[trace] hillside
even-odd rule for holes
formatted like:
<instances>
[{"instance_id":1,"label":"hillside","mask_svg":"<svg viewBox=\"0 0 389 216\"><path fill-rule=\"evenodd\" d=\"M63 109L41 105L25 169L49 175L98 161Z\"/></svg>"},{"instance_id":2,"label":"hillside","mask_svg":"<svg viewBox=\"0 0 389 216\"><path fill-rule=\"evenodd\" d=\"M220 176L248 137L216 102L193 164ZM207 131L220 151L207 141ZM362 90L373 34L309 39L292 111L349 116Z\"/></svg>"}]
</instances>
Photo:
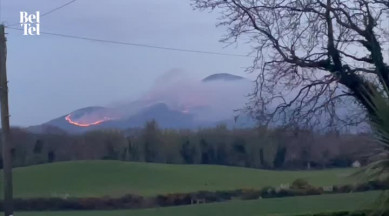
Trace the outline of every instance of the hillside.
<instances>
[{"instance_id":1,"label":"hillside","mask_svg":"<svg viewBox=\"0 0 389 216\"><path fill-rule=\"evenodd\" d=\"M203 82L218 81L228 81L243 80L244 78L240 76L230 74L226 73L220 73L216 74L213 74L207 77L202 80Z\"/></svg>"},{"instance_id":2,"label":"hillside","mask_svg":"<svg viewBox=\"0 0 389 216\"><path fill-rule=\"evenodd\" d=\"M79 161L75 162L65 162L32 166L28 167L18 168L14 169L14 189L16 197L55 197L72 196L76 197L109 196L118 196L129 193L136 193L142 195L149 196L159 194L205 190L209 191L235 189L248 188L261 188L267 186L278 186L281 184L289 183L298 178L304 178L314 185L331 185L344 183L352 180L349 178L344 178L353 171L349 169L340 169L317 171L270 171L235 167L200 165L176 165L141 163L124 162L116 161Z\"/></svg>"},{"instance_id":3,"label":"hillside","mask_svg":"<svg viewBox=\"0 0 389 216\"><path fill-rule=\"evenodd\" d=\"M117 119L113 116L118 115L115 109L100 107L89 107L80 109L72 112L71 117L75 119L84 119L84 122L98 122L99 119L104 119L104 115L112 118L94 125L86 126L79 126L71 123L65 118L70 115L61 116L44 124L37 126L28 127L27 130L34 133L48 133L45 129L49 126L60 129L69 133L81 133L89 131L114 128L115 129L126 129L131 128L131 129L143 127L146 122L156 120L162 128L171 128L175 129L180 128L192 128L194 124L191 115L170 109L165 103L157 103L150 106L145 107L136 114L122 118Z\"/></svg>"},{"instance_id":4,"label":"hillside","mask_svg":"<svg viewBox=\"0 0 389 216\"><path fill-rule=\"evenodd\" d=\"M42 124L26 128L33 133L43 133L47 132L47 128L56 128L71 133L81 133L89 131L109 128L120 129L138 128L143 127L145 123L154 119L158 122L161 128L176 129L194 129L215 126L222 123L232 127L244 128L245 127L251 127L255 124L254 120L245 115L237 121L233 120L236 115L235 110L243 107L247 101L247 96L251 91L254 86L251 81L242 77L225 73L219 73L210 75L201 80L193 79L183 79L178 75L172 76L170 81L162 81L156 84L143 95L133 101L128 102L112 107L106 107L96 106L81 108L62 115L54 119Z\"/></svg>"}]
</instances>

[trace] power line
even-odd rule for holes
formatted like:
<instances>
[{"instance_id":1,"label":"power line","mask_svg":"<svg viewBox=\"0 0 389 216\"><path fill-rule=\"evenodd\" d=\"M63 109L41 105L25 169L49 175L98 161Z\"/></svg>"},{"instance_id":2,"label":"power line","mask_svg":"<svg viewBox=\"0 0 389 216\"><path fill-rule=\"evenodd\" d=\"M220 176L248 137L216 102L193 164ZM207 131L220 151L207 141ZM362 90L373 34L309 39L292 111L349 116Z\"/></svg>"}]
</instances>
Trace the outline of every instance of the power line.
<instances>
[{"instance_id":1,"label":"power line","mask_svg":"<svg viewBox=\"0 0 389 216\"><path fill-rule=\"evenodd\" d=\"M216 55L226 56L245 57L251 57L247 55L235 54L233 54L216 52L200 50L185 49L168 47L159 46L144 44L125 42L109 40L80 36L63 34L60 33L44 32L41 31L40 33L53 36L68 38L83 40L98 42L105 43L120 45L133 46L139 47L156 49L172 51L203 54ZM65 7L77 1L78 0L72 0L70 1L65 3L46 12L41 14L41 17L48 15ZM20 23L16 23L11 25L5 26L7 28L21 31L23 29L12 27L17 25ZM0 1L0 20L1 18L1 0Z\"/></svg>"},{"instance_id":2,"label":"power line","mask_svg":"<svg viewBox=\"0 0 389 216\"><path fill-rule=\"evenodd\" d=\"M45 16L52 13L65 7L77 1L78 0L72 0L64 4L50 10L42 14L41 13L41 17Z\"/></svg>"},{"instance_id":3,"label":"power line","mask_svg":"<svg viewBox=\"0 0 389 216\"><path fill-rule=\"evenodd\" d=\"M70 1L65 3L50 10L46 12L41 14L40 17L43 17L50 14L63 8L77 1L78 0L72 0ZM12 27L17 25L20 23L13 23L15 24L8 25L8 27ZM1 2L1 0L0 0L0 4Z\"/></svg>"},{"instance_id":4,"label":"power line","mask_svg":"<svg viewBox=\"0 0 389 216\"><path fill-rule=\"evenodd\" d=\"M39 32L42 34L60 37L67 38L77 39L82 40L97 42L112 44L130 46L131 46L156 49L172 51L182 52L193 53L202 54L217 55L224 56L245 57L251 57L247 55L236 54L224 53L209 51L200 50L186 49L167 47L136 43L117 41L109 40L80 36L64 34L59 33L47 32L41 32L43 31ZM9 26L5 28L12 29L22 31L22 29Z\"/></svg>"}]
</instances>

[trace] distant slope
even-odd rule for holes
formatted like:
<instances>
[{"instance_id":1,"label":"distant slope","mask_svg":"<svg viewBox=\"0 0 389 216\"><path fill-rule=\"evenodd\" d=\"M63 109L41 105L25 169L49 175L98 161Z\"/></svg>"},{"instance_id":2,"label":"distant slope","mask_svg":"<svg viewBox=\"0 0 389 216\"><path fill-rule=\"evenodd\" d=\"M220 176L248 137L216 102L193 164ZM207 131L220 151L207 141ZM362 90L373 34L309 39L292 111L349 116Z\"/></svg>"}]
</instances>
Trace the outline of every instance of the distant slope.
<instances>
[{"instance_id":1,"label":"distant slope","mask_svg":"<svg viewBox=\"0 0 389 216\"><path fill-rule=\"evenodd\" d=\"M170 109L166 104L162 103L158 103L146 108L140 112L136 115L132 116L126 120L128 123L128 127L143 127L145 124L145 122L153 120L157 121L159 126L163 128L170 128L174 129L183 128L194 128L193 115L187 114L177 111Z\"/></svg>"},{"instance_id":2,"label":"distant slope","mask_svg":"<svg viewBox=\"0 0 389 216\"><path fill-rule=\"evenodd\" d=\"M69 114L65 114L67 115L64 115L49 121L43 124L27 127L26 130L33 133L42 134L62 134L67 132L68 133L80 133L88 131L92 129L99 129L98 127L94 127L86 128L76 126L71 124L65 120L65 117ZM98 106L90 106L92 107L87 107L76 110L72 112L73 117L79 117L84 115L88 115L89 113L98 112L103 112L110 109L104 107Z\"/></svg>"},{"instance_id":3,"label":"distant slope","mask_svg":"<svg viewBox=\"0 0 389 216\"><path fill-rule=\"evenodd\" d=\"M76 162L68 162L38 165L29 167L17 168L14 171L14 189L16 197L42 197L63 196L66 194L76 197L111 196L118 196L129 193L135 193L148 196L153 195L180 192L190 192L202 190L207 190L211 191L220 190L227 190L245 188L261 188L267 186L278 186L283 183L290 183L298 178L303 178L315 185L331 185L343 183L350 180L343 177L350 173L351 169L324 170L322 171L270 171L235 167L200 165L176 165L141 163L124 162L116 161L80 161Z\"/></svg>"},{"instance_id":4,"label":"distant slope","mask_svg":"<svg viewBox=\"0 0 389 216\"><path fill-rule=\"evenodd\" d=\"M303 215L315 213L361 210L370 209L381 192L374 191L374 192L339 194L312 196L292 197L282 198L278 198L244 201L234 201L219 203L206 204L186 206L158 208L137 210L105 211L88 211L54 212L45 212L44 216L236 216L240 215L245 216L290 216ZM18 212L18 215L25 216L41 216L43 212Z\"/></svg>"},{"instance_id":5,"label":"distant slope","mask_svg":"<svg viewBox=\"0 0 389 216\"><path fill-rule=\"evenodd\" d=\"M203 82L218 81L228 81L243 80L244 78L240 76L230 74L226 73L216 73L218 74L214 74L207 77L202 80Z\"/></svg>"},{"instance_id":6,"label":"distant slope","mask_svg":"<svg viewBox=\"0 0 389 216\"><path fill-rule=\"evenodd\" d=\"M30 132L39 133L44 133L48 131L52 133L61 133L61 130L70 133L82 133L87 131L111 128L118 129L126 129L143 127L147 121L156 120L161 128L170 129L195 129L207 127L213 127L219 124L224 124L231 128L238 128L251 127L255 125L255 120L243 113L239 113L243 116L236 121L233 119L237 114L236 110L242 108L247 101L246 97L252 89L253 83L249 80L240 76L224 73L219 73L208 76L201 80L181 80L174 82L169 82L157 85L146 94L128 104L113 108L95 106L78 109L47 122L40 125L32 126L27 128Z\"/></svg>"},{"instance_id":7,"label":"distant slope","mask_svg":"<svg viewBox=\"0 0 389 216\"><path fill-rule=\"evenodd\" d=\"M70 124L69 122L65 120L66 115L59 117L41 125L28 127L27 130L34 133L46 133L48 128L57 128L70 133L80 133L88 131L110 128L120 129L137 128L143 127L145 123L155 119L162 128L178 129L179 128L194 128L193 115L183 113L169 108L165 103L157 103L150 106L145 107L136 114L123 118L110 120L97 125L86 127L81 127ZM87 107L72 112L73 118L81 117L84 115L92 115L97 112L115 112L110 109L102 107Z\"/></svg>"}]
</instances>

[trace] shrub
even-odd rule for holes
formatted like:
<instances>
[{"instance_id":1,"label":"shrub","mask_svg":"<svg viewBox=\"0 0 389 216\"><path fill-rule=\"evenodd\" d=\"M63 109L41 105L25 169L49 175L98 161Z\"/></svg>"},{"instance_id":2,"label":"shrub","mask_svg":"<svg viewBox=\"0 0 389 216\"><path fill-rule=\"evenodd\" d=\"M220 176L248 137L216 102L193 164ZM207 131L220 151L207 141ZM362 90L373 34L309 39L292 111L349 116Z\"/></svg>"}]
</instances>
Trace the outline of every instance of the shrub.
<instances>
[{"instance_id":1,"label":"shrub","mask_svg":"<svg viewBox=\"0 0 389 216\"><path fill-rule=\"evenodd\" d=\"M313 186L309 184L306 180L302 179L297 179L292 183L291 188L292 189L308 189L313 187Z\"/></svg>"},{"instance_id":2,"label":"shrub","mask_svg":"<svg viewBox=\"0 0 389 216\"><path fill-rule=\"evenodd\" d=\"M241 192L240 190L236 190L234 191L218 191L214 193L216 193L215 195L220 198L218 199L225 200L229 200L235 197L236 197L240 196Z\"/></svg>"},{"instance_id":3,"label":"shrub","mask_svg":"<svg viewBox=\"0 0 389 216\"><path fill-rule=\"evenodd\" d=\"M332 190L336 193L348 193L353 191L354 187L351 185L343 185L341 186L334 186L334 190Z\"/></svg>"},{"instance_id":4,"label":"shrub","mask_svg":"<svg viewBox=\"0 0 389 216\"><path fill-rule=\"evenodd\" d=\"M243 190L242 192L241 199L244 200L249 200L258 199L261 195L261 191L257 190L250 189L248 190Z\"/></svg>"},{"instance_id":5,"label":"shrub","mask_svg":"<svg viewBox=\"0 0 389 216\"><path fill-rule=\"evenodd\" d=\"M298 215L301 216L376 216L370 212L366 211L354 212L341 211L343 212L324 213L313 214L303 215ZM384 213L380 216L389 216L389 212L385 213Z\"/></svg>"},{"instance_id":6,"label":"shrub","mask_svg":"<svg viewBox=\"0 0 389 216\"><path fill-rule=\"evenodd\" d=\"M160 195L155 197L149 198L129 194L119 198L102 197L98 198L71 198L67 199L57 198L44 198L14 199L15 210L30 211L55 210L100 210L123 209L148 208L162 206L190 205L193 201L208 202L219 202L233 199L234 198L245 200L257 199L261 197L264 198L283 197L313 195L319 195L325 192L321 187L315 187L311 185L306 181L298 178L292 185L291 189L276 189L273 187L265 187L261 190L251 189L243 189L227 191L219 191L215 192L203 191L192 193L172 194ZM334 186L332 193L347 193L353 191L382 190L389 189L389 184L385 182L373 181L353 186L352 185ZM342 216L342 212L338 213L328 214L328 216ZM0 199L0 212L4 206ZM318 214L315 216L323 216L327 214ZM354 216L361 216L357 214Z\"/></svg>"},{"instance_id":7,"label":"shrub","mask_svg":"<svg viewBox=\"0 0 389 216\"><path fill-rule=\"evenodd\" d=\"M322 188L318 187L319 188L312 187L306 190L306 195L320 195L324 193L324 190Z\"/></svg>"},{"instance_id":8,"label":"shrub","mask_svg":"<svg viewBox=\"0 0 389 216\"><path fill-rule=\"evenodd\" d=\"M268 186L266 187L265 187L261 190L260 195L264 198L266 198L275 197L276 193L276 191L274 187Z\"/></svg>"},{"instance_id":9,"label":"shrub","mask_svg":"<svg viewBox=\"0 0 389 216\"><path fill-rule=\"evenodd\" d=\"M189 194L168 194L166 195L158 195L155 200L157 205L160 206L166 206L183 205L187 205L191 203L192 196Z\"/></svg>"}]
</instances>

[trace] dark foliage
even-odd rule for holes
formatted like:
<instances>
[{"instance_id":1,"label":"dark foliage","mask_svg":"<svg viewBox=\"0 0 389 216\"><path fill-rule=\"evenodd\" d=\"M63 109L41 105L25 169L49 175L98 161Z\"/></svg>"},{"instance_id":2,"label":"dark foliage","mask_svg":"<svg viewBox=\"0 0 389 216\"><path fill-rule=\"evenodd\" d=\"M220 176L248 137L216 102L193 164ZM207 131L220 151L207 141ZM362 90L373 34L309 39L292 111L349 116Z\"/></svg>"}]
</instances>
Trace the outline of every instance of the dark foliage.
<instances>
[{"instance_id":1,"label":"dark foliage","mask_svg":"<svg viewBox=\"0 0 389 216\"><path fill-rule=\"evenodd\" d=\"M234 199L249 200L268 198L290 197L295 196L320 195L326 193L340 193L359 192L371 190L385 190L389 189L389 184L384 182L373 181L357 185L336 186L332 192L324 192L322 188L311 186L308 182L298 179L292 183L291 189L282 189L271 187L265 187L261 189L243 189L227 191L202 191L191 193L182 193L159 195L155 197L143 197L131 194L118 198L103 197L97 198L70 198L66 199L58 198L42 198L20 199L15 199L15 209L22 211L76 210L100 210L129 209L160 207L186 205L202 203L222 202ZM2 203L0 200L0 211L2 208ZM335 213L337 214L341 215L344 213Z\"/></svg>"},{"instance_id":2,"label":"dark foliage","mask_svg":"<svg viewBox=\"0 0 389 216\"><path fill-rule=\"evenodd\" d=\"M348 167L357 160L364 164L368 162L364 156L372 151L374 143L367 134L342 134L334 133L320 134L312 131L280 128L269 129L265 128L239 129L231 130L223 126L195 131L175 130L161 130L156 122L148 122L144 129L128 132L113 130L94 131L78 135L54 134L32 134L20 129L13 129L13 166L23 166L60 161L81 160L117 160L162 163L189 164L213 164L270 169L305 169L309 168L318 169L336 167Z\"/></svg>"}]
</instances>

